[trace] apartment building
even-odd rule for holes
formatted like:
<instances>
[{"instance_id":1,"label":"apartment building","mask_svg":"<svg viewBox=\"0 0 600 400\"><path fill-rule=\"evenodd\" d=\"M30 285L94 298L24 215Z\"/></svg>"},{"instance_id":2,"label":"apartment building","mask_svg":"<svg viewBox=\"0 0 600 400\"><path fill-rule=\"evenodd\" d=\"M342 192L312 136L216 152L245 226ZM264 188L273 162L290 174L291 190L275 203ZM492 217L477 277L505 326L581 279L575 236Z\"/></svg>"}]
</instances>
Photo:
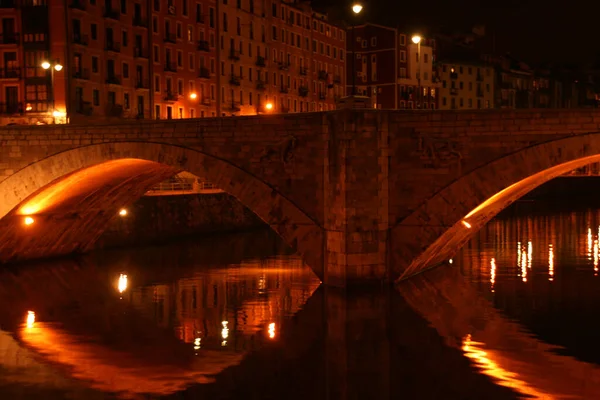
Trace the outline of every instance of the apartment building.
<instances>
[{"instance_id":1,"label":"apartment building","mask_svg":"<svg viewBox=\"0 0 600 400\"><path fill-rule=\"evenodd\" d=\"M229 115L250 115L262 112L303 112L335 109L335 100L343 95L345 31L327 21L326 16L313 12L307 1L258 0L0 0L0 55L4 62L0 69L0 124L84 122L91 119L130 118L190 118Z\"/></svg>"},{"instance_id":2,"label":"apartment building","mask_svg":"<svg viewBox=\"0 0 600 400\"><path fill-rule=\"evenodd\" d=\"M334 110L336 99L344 95L343 89L345 34L344 30L328 22L326 16L313 12L308 1L252 0L222 0L220 12L220 58L220 115L250 115L266 112L294 112Z\"/></svg>"},{"instance_id":3,"label":"apartment building","mask_svg":"<svg viewBox=\"0 0 600 400\"><path fill-rule=\"evenodd\" d=\"M477 62L458 61L454 62L447 60L439 63L438 68L441 85L439 92L440 100L439 109L485 109L494 108L495 90L495 72L492 66Z\"/></svg>"}]
</instances>

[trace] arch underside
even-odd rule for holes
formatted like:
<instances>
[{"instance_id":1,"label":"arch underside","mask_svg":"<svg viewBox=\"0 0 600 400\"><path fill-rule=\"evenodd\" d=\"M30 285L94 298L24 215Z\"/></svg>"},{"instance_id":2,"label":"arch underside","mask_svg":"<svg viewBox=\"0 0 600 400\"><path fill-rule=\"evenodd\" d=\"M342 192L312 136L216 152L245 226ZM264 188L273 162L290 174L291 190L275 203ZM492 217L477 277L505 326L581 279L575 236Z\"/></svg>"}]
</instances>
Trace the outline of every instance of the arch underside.
<instances>
[{"instance_id":1,"label":"arch underside","mask_svg":"<svg viewBox=\"0 0 600 400\"><path fill-rule=\"evenodd\" d=\"M572 136L531 146L493 161L461 177L426 201L408 217L391 230L391 260L394 275L404 279L428 268L439 264L449 259L492 218L515 201L544 183L577 168L596 162L600 162L600 132L582 135Z\"/></svg>"},{"instance_id":2,"label":"arch underside","mask_svg":"<svg viewBox=\"0 0 600 400\"><path fill-rule=\"evenodd\" d=\"M192 149L167 144L132 142L114 142L81 147L51 156L26 167L0 183L0 263L89 251L119 209L133 203L153 186L182 171L201 176L236 198L270 226L303 257L304 261L321 277L323 272L323 235L321 227L276 190L258 178L228 162ZM35 223L26 226L23 219L29 215L35 218Z\"/></svg>"}]
</instances>

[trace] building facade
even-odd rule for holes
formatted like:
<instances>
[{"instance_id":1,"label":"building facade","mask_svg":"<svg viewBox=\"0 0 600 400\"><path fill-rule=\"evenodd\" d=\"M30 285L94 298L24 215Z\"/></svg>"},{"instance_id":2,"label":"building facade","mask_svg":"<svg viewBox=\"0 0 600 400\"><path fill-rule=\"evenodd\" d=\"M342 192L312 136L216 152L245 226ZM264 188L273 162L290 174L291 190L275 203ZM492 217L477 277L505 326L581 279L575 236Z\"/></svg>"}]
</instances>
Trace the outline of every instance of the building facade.
<instances>
[{"instance_id":1,"label":"building facade","mask_svg":"<svg viewBox=\"0 0 600 400\"><path fill-rule=\"evenodd\" d=\"M455 62L447 61L441 61L437 67L441 83L439 94L440 99L439 108L449 110L480 109L487 109L494 108L495 94L495 71L493 67L482 63Z\"/></svg>"},{"instance_id":2,"label":"building facade","mask_svg":"<svg viewBox=\"0 0 600 400\"><path fill-rule=\"evenodd\" d=\"M0 0L0 52L4 63L0 69L0 124L84 122L93 118L190 118L229 115L249 115L264 112L296 112L334 110L336 98L345 95L341 81L345 75L345 31L328 22L326 16L313 12L307 2L276 0Z\"/></svg>"},{"instance_id":3,"label":"building facade","mask_svg":"<svg viewBox=\"0 0 600 400\"><path fill-rule=\"evenodd\" d=\"M348 57L346 90L348 94L353 92L357 95L370 97L374 107L384 109L413 109L420 108L433 109L437 108L439 81L435 67L435 40L424 38L417 44L411 42L412 35L408 35L393 28L372 24L367 24L348 28Z\"/></svg>"}]
</instances>

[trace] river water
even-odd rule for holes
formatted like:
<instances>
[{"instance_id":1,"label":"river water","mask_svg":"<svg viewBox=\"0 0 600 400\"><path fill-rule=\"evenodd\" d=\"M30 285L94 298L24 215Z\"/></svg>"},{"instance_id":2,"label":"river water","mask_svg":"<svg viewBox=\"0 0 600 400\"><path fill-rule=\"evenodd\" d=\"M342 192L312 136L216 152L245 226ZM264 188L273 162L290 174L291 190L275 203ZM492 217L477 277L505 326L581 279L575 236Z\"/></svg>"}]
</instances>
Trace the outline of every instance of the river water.
<instances>
[{"instance_id":1,"label":"river water","mask_svg":"<svg viewBox=\"0 0 600 400\"><path fill-rule=\"evenodd\" d=\"M0 399L148 399L152 398L197 399L427 399L600 398L600 291L599 260L600 210L587 208L566 211L536 203L521 203L492 221L457 254L449 266L437 269L400 284L396 289L339 291L323 288L309 269L271 232L197 238L177 244L141 249L107 251L87 256L6 268L0 271Z\"/></svg>"}]
</instances>

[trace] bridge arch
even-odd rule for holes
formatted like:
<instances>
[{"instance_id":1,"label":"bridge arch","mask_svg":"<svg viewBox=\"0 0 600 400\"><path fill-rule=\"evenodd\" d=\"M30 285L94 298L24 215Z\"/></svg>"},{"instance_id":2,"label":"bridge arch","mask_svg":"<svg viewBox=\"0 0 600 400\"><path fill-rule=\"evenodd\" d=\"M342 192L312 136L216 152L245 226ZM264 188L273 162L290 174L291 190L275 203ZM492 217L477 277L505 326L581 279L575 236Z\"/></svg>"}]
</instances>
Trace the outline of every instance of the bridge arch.
<instances>
[{"instance_id":1,"label":"bridge arch","mask_svg":"<svg viewBox=\"0 0 600 400\"><path fill-rule=\"evenodd\" d=\"M574 169L596 162L600 162L600 132L569 136L565 138L535 144L493 160L482 166L466 173L422 203L418 208L391 230L390 234L391 238L390 261L396 275L403 279L447 260L490 220L509 205L542 184Z\"/></svg>"},{"instance_id":2,"label":"bridge arch","mask_svg":"<svg viewBox=\"0 0 600 400\"><path fill-rule=\"evenodd\" d=\"M301 255L304 260L322 280L323 274L323 230L315 220L277 190L254 175L227 161L191 148L168 144L136 141L132 142L111 142L74 148L50 156L29 165L0 182L0 261L14 261L20 257L31 258L88 251L119 209L135 201L154 185L181 171L204 177L236 198L264 221ZM35 224L24 226L25 216L35 214Z\"/></svg>"}]
</instances>

